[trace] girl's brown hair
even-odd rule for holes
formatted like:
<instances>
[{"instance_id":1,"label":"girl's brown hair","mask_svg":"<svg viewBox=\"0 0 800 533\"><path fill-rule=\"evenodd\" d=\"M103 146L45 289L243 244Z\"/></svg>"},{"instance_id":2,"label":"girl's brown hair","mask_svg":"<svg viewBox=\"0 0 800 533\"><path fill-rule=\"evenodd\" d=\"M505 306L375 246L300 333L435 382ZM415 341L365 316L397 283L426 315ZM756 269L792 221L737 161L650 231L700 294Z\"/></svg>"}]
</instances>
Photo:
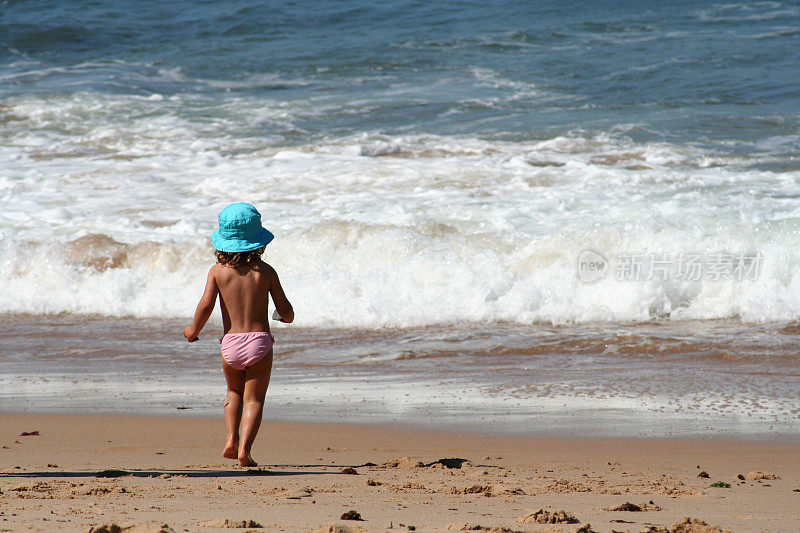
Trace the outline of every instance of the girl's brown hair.
<instances>
[{"instance_id":1,"label":"girl's brown hair","mask_svg":"<svg viewBox=\"0 0 800 533\"><path fill-rule=\"evenodd\" d=\"M266 248L263 247L252 251L244 252L228 252L220 251L215 249L214 253L218 262L224 265L228 265L237 268L248 264L260 258Z\"/></svg>"}]
</instances>

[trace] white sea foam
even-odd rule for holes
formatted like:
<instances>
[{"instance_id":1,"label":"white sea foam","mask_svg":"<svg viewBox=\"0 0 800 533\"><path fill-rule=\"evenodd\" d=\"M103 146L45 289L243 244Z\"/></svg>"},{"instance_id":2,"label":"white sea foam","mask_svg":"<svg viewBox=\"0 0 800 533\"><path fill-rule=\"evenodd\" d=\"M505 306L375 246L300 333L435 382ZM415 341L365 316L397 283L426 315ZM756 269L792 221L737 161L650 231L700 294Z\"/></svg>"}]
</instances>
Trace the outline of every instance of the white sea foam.
<instances>
[{"instance_id":1,"label":"white sea foam","mask_svg":"<svg viewBox=\"0 0 800 533\"><path fill-rule=\"evenodd\" d=\"M0 312L52 313L65 312L147 316L190 316L212 259L208 242L218 211L232 201L249 201L258 206L276 237L266 256L280 271L302 324L353 327L401 326L463 321L568 322L739 317L750 322L800 318L799 173L752 170L720 154L661 143L637 144L618 132L575 132L541 141L515 142L429 135L390 136L375 132L291 146L255 132L266 123L277 132L293 128L297 119L323 113L328 103L278 103L235 98L210 106L214 113L194 113L195 97L114 96L83 93L62 97L23 96L6 102L0 152ZM604 280L586 284L578 278L577 259L588 248L610 259L631 254L741 253L759 256L759 275L748 280L615 279L613 270ZM762 148L780 151L792 138Z\"/></svg>"}]
</instances>

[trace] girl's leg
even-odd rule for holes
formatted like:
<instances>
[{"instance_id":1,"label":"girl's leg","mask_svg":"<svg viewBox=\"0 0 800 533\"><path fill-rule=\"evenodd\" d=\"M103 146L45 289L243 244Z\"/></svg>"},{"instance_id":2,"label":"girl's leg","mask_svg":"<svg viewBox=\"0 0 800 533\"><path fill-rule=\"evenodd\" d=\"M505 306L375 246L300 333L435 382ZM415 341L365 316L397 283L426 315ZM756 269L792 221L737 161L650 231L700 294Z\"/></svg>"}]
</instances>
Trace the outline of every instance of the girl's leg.
<instances>
[{"instance_id":1,"label":"girl's leg","mask_svg":"<svg viewBox=\"0 0 800 533\"><path fill-rule=\"evenodd\" d=\"M239 427L242 416L244 389L245 389L245 371L235 369L222 359L223 369L227 384L227 394L225 400L224 409L226 428L226 445L223 452L223 457L233 459L238 458L239 438Z\"/></svg>"},{"instance_id":2,"label":"girl's leg","mask_svg":"<svg viewBox=\"0 0 800 533\"><path fill-rule=\"evenodd\" d=\"M242 418L241 441L238 452L239 463L243 466L258 466L250 454L252 445L259 429L262 418L264 401L270 379L273 356L271 349L269 354L257 363L245 369L244 374L244 391L243 398L244 408Z\"/></svg>"}]
</instances>

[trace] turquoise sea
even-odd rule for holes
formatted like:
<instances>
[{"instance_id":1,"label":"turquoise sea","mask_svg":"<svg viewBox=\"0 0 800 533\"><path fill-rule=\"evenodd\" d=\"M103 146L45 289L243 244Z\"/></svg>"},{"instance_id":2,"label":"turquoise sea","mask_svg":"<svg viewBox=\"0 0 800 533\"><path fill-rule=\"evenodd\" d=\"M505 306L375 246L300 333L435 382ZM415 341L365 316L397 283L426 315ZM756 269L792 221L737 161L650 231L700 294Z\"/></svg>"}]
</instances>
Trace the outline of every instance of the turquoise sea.
<instances>
[{"instance_id":1,"label":"turquoise sea","mask_svg":"<svg viewBox=\"0 0 800 533\"><path fill-rule=\"evenodd\" d=\"M800 3L504 1L278 2L248 0L149 2L6 0L0 8L0 410L220 413L211 391L222 386L214 328L198 346L181 345L180 330L192 313L211 263L210 238L220 208L237 200L256 204L276 237L264 256L278 270L299 317L292 327L276 326L275 417L471 426L482 431L665 435L686 434L798 435L800 361L796 353L800 296Z\"/></svg>"}]
</instances>

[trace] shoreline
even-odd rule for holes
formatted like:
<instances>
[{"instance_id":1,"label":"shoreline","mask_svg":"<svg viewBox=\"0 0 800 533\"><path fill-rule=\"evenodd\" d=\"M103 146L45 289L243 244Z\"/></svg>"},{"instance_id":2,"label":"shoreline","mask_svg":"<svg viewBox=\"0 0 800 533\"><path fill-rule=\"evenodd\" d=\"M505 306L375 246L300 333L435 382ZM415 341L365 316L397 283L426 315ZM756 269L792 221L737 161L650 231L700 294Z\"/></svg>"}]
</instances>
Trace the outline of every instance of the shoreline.
<instances>
[{"instance_id":1,"label":"shoreline","mask_svg":"<svg viewBox=\"0 0 800 533\"><path fill-rule=\"evenodd\" d=\"M411 420L414 426L510 435L625 437L701 437L721 435L749 440L789 439L800 434L800 390L797 377L800 364L795 348L800 338L798 331L778 325L746 326L730 322L569 327L524 326L443 327L343 331L289 328L280 333L266 409L287 421L401 424ZM6 355L0 363L0 410L14 412L220 416L225 388L213 326L204 342L191 346L178 334L184 321L103 319L78 316L42 317L0 315L0 347Z\"/></svg>"},{"instance_id":2,"label":"shoreline","mask_svg":"<svg viewBox=\"0 0 800 533\"><path fill-rule=\"evenodd\" d=\"M595 531L643 531L649 524L668 527L688 516L734 532L798 530L800 520L794 512L800 489L800 446L785 442L756 442L735 440L511 437L410 429L392 425L314 424L265 421L252 452L261 465L258 469L242 469L220 456L224 435L223 420L189 417L18 414L0 413L0 501L3 505L0 528L85 531L90 525L113 522L125 526L159 520L176 530L215 531L201 524L218 520L254 520L267 530L308 531L333 523L356 525L370 531L409 531L397 524L413 525L417 531L444 531L458 523L507 528L517 531L573 531L589 522ZM581 523L546 525L516 520L539 509L568 511ZM651 510L629 512L608 510L628 502L649 505ZM339 516L350 509L359 511L365 522L343 522ZM447 458L467 459L460 469L449 469L436 461ZM121 477L98 478L96 473L111 469L126 472ZM709 488L716 480L731 484L730 488ZM348 466L361 475L341 474ZM710 478L697 477L704 470ZM766 477L754 480L759 471Z\"/></svg>"}]
</instances>

